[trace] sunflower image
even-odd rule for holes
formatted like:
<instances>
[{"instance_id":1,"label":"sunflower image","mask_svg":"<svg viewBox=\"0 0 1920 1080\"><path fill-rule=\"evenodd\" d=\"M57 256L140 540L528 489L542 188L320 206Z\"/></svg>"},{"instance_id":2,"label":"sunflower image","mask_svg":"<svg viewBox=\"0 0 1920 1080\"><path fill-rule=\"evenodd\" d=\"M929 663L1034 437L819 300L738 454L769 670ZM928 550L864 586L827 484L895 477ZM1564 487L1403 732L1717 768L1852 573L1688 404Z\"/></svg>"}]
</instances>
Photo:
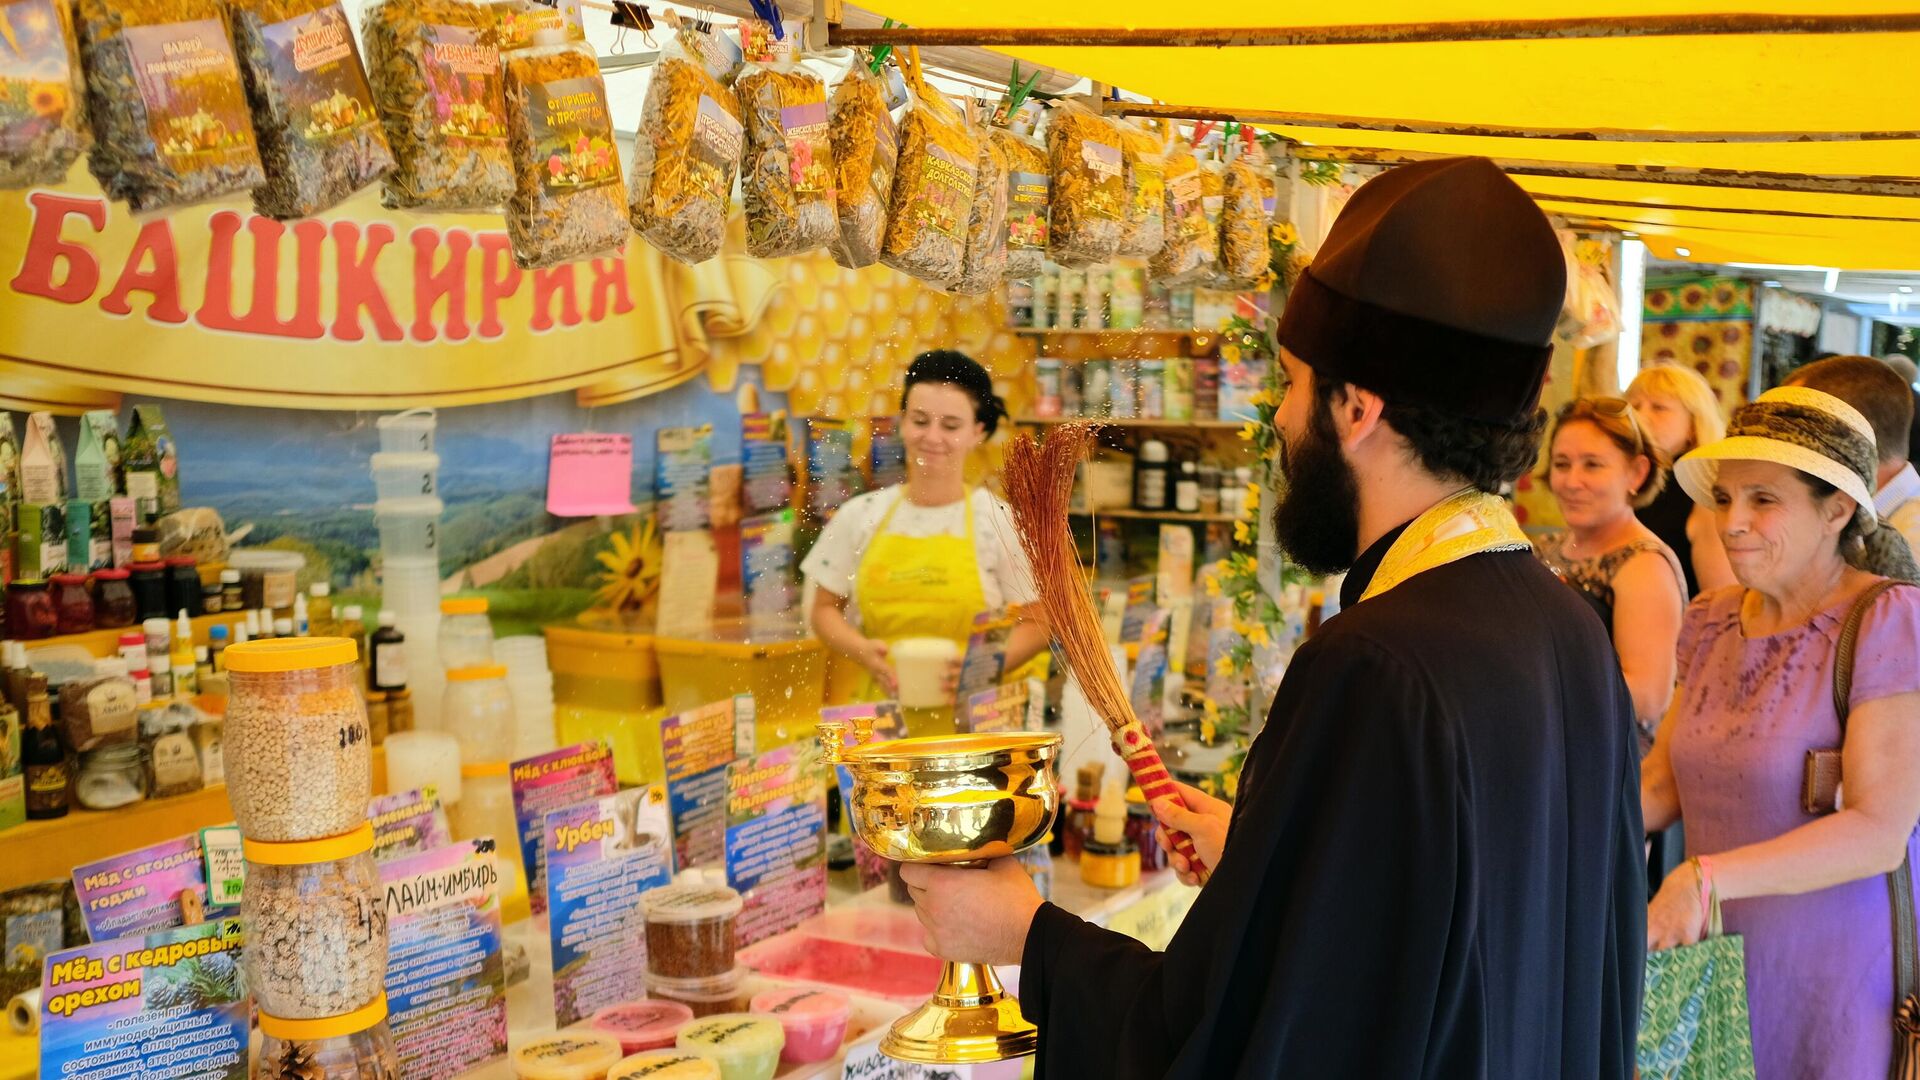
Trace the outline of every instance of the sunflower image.
<instances>
[{"instance_id":1,"label":"sunflower image","mask_svg":"<svg viewBox=\"0 0 1920 1080\"><path fill-rule=\"evenodd\" d=\"M636 524L627 532L612 532L608 549L597 553L596 559L607 570L599 575L600 586L594 596L595 606L624 613L641 611L652 602L658 593L663 557L663 547L653 519L649 518L643 525Z\"/></svg>"},{"instance_id":2,"label":"sunflower image","mask_svg":"<svg viewBox=\"0 0 1920 1080\"><path fill-rule=\"evenodd\" d=\"M1663 315L1672 309L1674 302L1674 295L1670 290L1662 288L1648 290L1645 297L1645 309L1647 313L1654 315Z\"/></svg>"},{"instance_id":3,"label":"sunflower image","mask_svg":"<svg viewBox=\"0 0 1920 1080\"><path fill-rule=\"evenodd\" d=\"M1680 298L1681 310L1688 313L1699 313L1703 309L1708 297L1707 290L1698 284L1685 286L1681 291Z\"/></svg>"},{"instance_id":4,"label":"sunflower image","mask_svg":"<svg viewBox=\"0 0 1920 1080\"><path fill-rule=\"evenodd\" d=\"M28 103L33 112L42 117L57 119L65 113L67 106L67 92L59 84L43 82L35 84L29 94Z\"/></svg>"}]
</instances>

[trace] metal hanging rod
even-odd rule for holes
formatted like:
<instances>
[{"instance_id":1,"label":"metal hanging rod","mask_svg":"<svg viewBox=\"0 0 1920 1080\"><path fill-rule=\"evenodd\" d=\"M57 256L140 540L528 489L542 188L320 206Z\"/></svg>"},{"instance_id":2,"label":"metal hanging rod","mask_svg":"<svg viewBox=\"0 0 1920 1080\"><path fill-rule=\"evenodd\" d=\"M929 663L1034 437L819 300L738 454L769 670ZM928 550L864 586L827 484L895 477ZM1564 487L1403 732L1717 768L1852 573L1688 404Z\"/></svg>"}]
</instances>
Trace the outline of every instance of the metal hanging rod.
<instances>
[{"instance_id":1,"label":"metal hanging rod","mask_svg":"<svg viewBox=\"0 0 1920 1080\"><path fill-rule=\"evenodd\" d=\"M1227 121L1265 125L1470 137L1532 139L1592 142L1757 144L1778 143L1920 140L1920 129L1897 131L1785 132L1762 131L1722 132L1630 129L1515 127L1352 116L1260 109L1247 109L1105 100L1105 113L1172 119Z\"/></svg>"},{"instance_id":2,"label":"metal hanging rod","mask_svg":"<svg viewBox=\"0 0 1920 1080\"><path fill-rule=\"evenodd\" d=\"M1562 40L1608 40L1640 37L1894 33L1920 32L1920 12L1879 14L1771 14L1749 13L1657 15L1546 19L1511 19L1284 27L923 27L880 29L831 28L831 40L834 45L1086 47L1280 47Z\"/></svg>"},{"instance_id":3,"label":"metal hanging rod","mask_svg":"<svg viewBox=\"0 0 1920 1080\"><path fill-rule=\"evenodd\" d=\"M1591 164L1494 157L1492 162L1511 175L1584 180L1625 180L1659 184L1713 188L1920 197L1920 179L1879 176L1824 175L1656 166ZM1289 155L1300 160L1389 167L1454 156L1443 153L1300 145L1289 146Z\"/></svg>"}]
</instances>

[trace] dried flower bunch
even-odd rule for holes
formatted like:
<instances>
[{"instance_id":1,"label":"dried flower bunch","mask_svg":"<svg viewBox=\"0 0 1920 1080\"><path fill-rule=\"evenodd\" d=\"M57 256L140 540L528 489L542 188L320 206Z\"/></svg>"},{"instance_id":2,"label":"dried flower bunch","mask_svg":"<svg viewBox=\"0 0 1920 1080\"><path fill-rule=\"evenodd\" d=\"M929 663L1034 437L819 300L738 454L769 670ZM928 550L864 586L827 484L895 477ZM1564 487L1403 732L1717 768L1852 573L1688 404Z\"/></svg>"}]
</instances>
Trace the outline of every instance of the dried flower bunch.
<instances>
[{"instance_id":1,"label":"dried flower bunch","mask_svg":"<svg viewBox=\"0 0 1920 1080\"><path fill-rule=\"evenodd\" d=\"M977 158L976 179L966 236L966 248L961 272L947 286L949 291L963 295L984 295L999 285L1004 278L1007 259L1008 168L999 146L984 128L975 128L974 133L980 148Z\"/></svg>"},{"instance_id":2,"label":"dried flower bunch","mask_svg":"<svg viewBox=\"0 0 1920 1080\"><path fill-rule=\"evenodd\" d=\"M1165 160L1164 190L1165 224L1162 248L1150 259L1150 270L1156 278L1171 281L1190 280L1212 262L1212 254L1218 247L1217 230L1205 212L1201 164L1191 146L1183 139L1176 139L1169 145Z\"/></svg>"},{"instance_id":3,"label":"dried flower bunch","mask_svg":"<svg viewBox=\"0 0 1920 1080\"><path fill-rule=\"evenodd\" d=\"M251 190L264 176L223 5L217 0L76 0L75 15L95 144L88 156L89 168L109 197L125 201L136 213L174 207Z\"/></svg>"},{"instance_id":4,"label":"dried flower bunch","mask_svg":"<svg viewBox=\"0 0 1920 1080\"><path fill-rule=\"evenodd\" d=\"M734 92L714 77L689 38L696 30L682 30L655 69L645 102L631 169L629 208L632 227L663 253L691 265L711 259L722 247L743 145L742 113Z\"/></svg>"},{"instance_id":5,"label":"dried flower bunch","mask_svg":"<svg viewBox=\"0 0 1920 1080\"><path fill-rule=\"evenodd\" d=\"M1158 253L1165 243L1165 156L1162 141L1136 122L1120 121L1117 125L1120 135L1126 182L1126 206L1123 229L1117 253L1124 257L1147 258Z\"/></svg>"},{"instance_id":6,"label":"dried flower bunch","mask_svg":"<svg viewBox=\"0 0 1920 1080\"><path fill-rule=\"evenodd\" d=\"M741 182L746 218L748 255L765 258L795 255L830 245L840 232L834 188L835 180L824 83L809 73L781 63L748 64L735 79L734 88L745 123L747 154Z\"/></svg>"},{"instance_id":7,"label":"dried flower bunch","mask_svg":"<svg viewBox=\"0 0 1920 1080\"><path fill-rule=\"evenodd\" d=\"M1049 256L1059 265L1077 267L1109 261L1116 255L1123 231L1127 198L1126 175L1119 128L1079 102L1068 102L1051 112L1047 137L1051 170Z\"/></svg>"},{"instance_id":8,"label":"dried flower bunch","mask_svg":"<svg viewBox=\"0 0 1920 1080\"><path fill-rule=\"evenodd\" d=\"M374 101L396 163L383 184L383 202L387 207L444 210L492 209L504 205L514 192L514 174L507 132L499 55L493 43L493 14L472 0L381 0L366 11L361 26Z\"/></svg>"},{"instance_id":9,"label":"dried flower bunch","mask_svg":"<svg viewBox=\"0 0 1920 1080\"><path fill-rule=\"evenodd\" d=\"M505 216L516 262L523 269L541 268L623 248L629 232L629 214L604 86L593 51L574 43L533 46L506 56L504 66L508 125L517 182Z\"/></svg>"},{"instance_id":10,"label":"dried flower bunch","mask_svg":"<svg viewBox=\"0 0 1920 1080\"><path fill-rule=\"evenodd\" d=\"M328 209L380 179L394 163L376 112L350 23L336 0L238 0L230 5L233 31L266 177L252 193L258 213L280 219L306 216Z\"/></svg>"},{"instance_id":11,"label":"dried flower bunch","mask_svg":"<svg viewBox=\"0 0 1920 1080\"><path fill-rule=\"evenodd\" d=\"M92 145L85 115L86 85L70 8L66 0L0 0L0 20L11 24L11 50L0 50L0 189L57 184L65 179L74 161Z\"/></svg>"},{"instance_id":12,"label":"dried flower bunch","mask_svg":"<svg viewBox=\"0 0 1920 1080\"><path fill-rule=\"evenodd\" d=\"M913 106L900 125L900 147L882 262L911 276L940 285L960 274L966 253L966 230L970 219L979 147L957 110L942 95L915 80Z\"/></svg>"},{"instance_id":13,"label":"dried flower bunch","mask_svg":"<svg viewBox=\"0 0 1920 1080\"><path fill-rule=\"evenodd\" d=\"M1048 205L1050 197L1050 181L1046 151L1040 142L1031 135L1004 128L994 128L988 136L995 142L1006 165L1008 189L1007 229L1007 263L1004 276L1009 279L1029 279L1044 272L1048 234Z\"/></svg>"},{"instance_id":14,"label":"dried flower bunch","mask_svg":"<svg viewBox=\"0 0 1920 1080\"><path fill-rule=\"evenodd\" d=\"M884 82L864 63L857 63L834 91L828 120L831 149L838 176L835 192L839 231L831 252L837 264L849 269L861 269L878 261L885 238L898 154L897 131L887 106Z\"/></svg>"},{"instance_id":15,"label":"dried flower bunch","mask_svg":"<svg viewBox=\"0 0 1920 1080\"><path fill-rule=\"evenodd\" d=\"M1269 259L1269 228L1277 191L1277 182L1272 166L1265 161L1263 152L1256 150L1236 157L1227 167L1224 182L1224 202L1221 221L1221 274L1232 287L1250 288L1265 272Z\"/></svg>"}]
</instances>

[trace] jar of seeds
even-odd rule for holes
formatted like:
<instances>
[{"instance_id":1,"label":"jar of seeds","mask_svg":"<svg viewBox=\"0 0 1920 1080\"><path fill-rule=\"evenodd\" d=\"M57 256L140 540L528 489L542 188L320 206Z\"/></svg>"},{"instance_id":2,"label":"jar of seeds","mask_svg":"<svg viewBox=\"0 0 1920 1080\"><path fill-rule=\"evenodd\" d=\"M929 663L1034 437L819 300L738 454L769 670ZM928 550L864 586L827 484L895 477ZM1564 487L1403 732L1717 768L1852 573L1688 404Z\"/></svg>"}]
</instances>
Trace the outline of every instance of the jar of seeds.
<instances>
[{"instance_id":1,"label":"jar of seeds","mask_svg":"<svg viewBox=\"0 0 1920 1080\"><path fill-rule=\"evenodd\" d=\"M359 829L331 839L290 843L243 841L247 876L240 914L248 931L244 956L248 986L263 1014L291 1020L337 1017L365 1007L382 994L388 958L388 929L384 894L372 854L372 826L363 820Z\"/></svg>"},{"instance_id":2,"label":"jar of seeds","mask_svg":"<svg viewBox=\"0 0 1920 1080\"><path fill-rule=\"evenodd\" d=\"M253 1080L399 1080L401 1072L398 1054L386 1020L388 1005L383 994L370 1005L341 1016L312 1020L291 1020L262 1013L259 1019L262 1039L255 1061Z\"/></svg>"},{"instance_id":3,"label":"jar of seeds","mask_svg":"<svg viewBox=\"0 0 1920 1080\"><path fill-rule=\"evenodd\" d=\"M250 840L276 842L304 841L338 836L363 824L371 791L371 738L363 695L356 674L357 648L347 638L285 638L233 645L223 653L230 676L231 696L225 720L225 767L229 799L242 832Z\"/></svg>"}]
</instances>

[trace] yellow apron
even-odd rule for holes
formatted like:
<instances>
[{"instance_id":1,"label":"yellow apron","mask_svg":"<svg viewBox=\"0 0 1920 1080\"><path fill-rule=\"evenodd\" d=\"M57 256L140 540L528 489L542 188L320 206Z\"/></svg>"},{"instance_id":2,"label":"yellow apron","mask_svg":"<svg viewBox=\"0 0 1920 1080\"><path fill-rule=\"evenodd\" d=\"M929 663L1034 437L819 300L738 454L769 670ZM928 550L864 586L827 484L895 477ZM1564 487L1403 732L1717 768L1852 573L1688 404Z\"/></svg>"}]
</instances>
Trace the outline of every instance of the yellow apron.
<instances>
[{"instance_id":1,"label":"yellow apron","mask_svg":"<svg viewBox=\"0 0 1920 1080\"><path fill-rule=\"evenodd\" d=\"M978 565L971 489L963 500L966 534L913 537L890 534L887 529L906 494L902 489L878 525L857 571L855 593L862 633L891 645L903 639L917 637L947 638L965 649L975 616L987 608ZM951 708L904 710L909 735L950 734L955 730ZM879 685L863 670L856 701L875 701L886 697Z\"/></svg>"}]
</instances>

